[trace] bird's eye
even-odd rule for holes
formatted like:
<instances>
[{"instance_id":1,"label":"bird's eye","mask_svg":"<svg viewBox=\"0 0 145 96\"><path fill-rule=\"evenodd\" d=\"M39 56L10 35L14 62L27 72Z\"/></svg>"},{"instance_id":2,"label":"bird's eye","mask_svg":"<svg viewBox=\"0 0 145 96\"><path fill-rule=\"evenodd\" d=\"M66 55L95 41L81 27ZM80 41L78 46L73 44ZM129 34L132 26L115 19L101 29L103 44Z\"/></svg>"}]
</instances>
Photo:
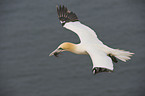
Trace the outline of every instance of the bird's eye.
<instances>
[{"instance_id":1,"label":"bird's eye","mask_svg":"<svg viewBox=\"0 0 145 96\"><path fill-rule=\"evenodd\" d=\"M59 50L63 50L60 46Z\"/></svg>"}]
</instances>

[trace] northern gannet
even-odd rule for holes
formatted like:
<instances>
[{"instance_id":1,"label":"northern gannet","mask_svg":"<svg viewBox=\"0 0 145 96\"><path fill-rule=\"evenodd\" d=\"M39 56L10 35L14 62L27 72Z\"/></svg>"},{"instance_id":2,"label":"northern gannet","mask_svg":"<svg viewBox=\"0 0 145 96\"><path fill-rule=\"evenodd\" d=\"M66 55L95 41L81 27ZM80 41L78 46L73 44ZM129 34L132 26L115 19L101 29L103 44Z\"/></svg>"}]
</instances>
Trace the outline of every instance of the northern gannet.
<instances>
[{"instance_id":1,"label":"northern gannet","mask_svg":"<svg viewBox=\"0 0 145 96\"><path fill-rule=\"evenodd\" d=\"M76 14L71 11L70 11L63 5L62 7L60 4L59 8L57 5L57 9L58 17L63 27L64 27L72 31L78 35L80 39L81 42L78 44L71 43L69 42L65 42L59 45L57 49L52 52L49 56L55 55L56 56L62 52L65 51L69 51L76 54L85 54L90 56L92 60L93 64L93 66L92 70L93 74L95 74L101 72L113 72L113 62L118 63L117 58L125 62L130 59L130 56L135 53L132 53L128 51L127 51L116 49L111 48L105 45L98 39L96 34L92 29L85 25L80 22L77 17Z\"/></svg>"}]
</instances>

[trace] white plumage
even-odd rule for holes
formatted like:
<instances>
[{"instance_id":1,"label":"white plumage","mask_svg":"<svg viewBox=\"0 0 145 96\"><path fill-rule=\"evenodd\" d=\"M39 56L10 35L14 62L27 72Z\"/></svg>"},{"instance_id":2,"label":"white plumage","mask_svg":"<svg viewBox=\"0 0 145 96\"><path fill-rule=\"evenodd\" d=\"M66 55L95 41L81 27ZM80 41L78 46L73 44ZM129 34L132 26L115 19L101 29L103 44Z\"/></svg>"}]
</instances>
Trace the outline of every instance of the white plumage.
<instances>
[{"instance_id":1,"label":"white plumage","mask_svg":"<svg viewBox=\"0 0 145 96\"><path fill-rule=\"evenodd\" d=\"M96 43L99 44L103 44L97 37L96 33L90 28L87 26L83 24L78 21L74 22L70 22L66 23L63 27L64 27L74 32L79 36L81 43L89 43L87 44L94 43L92 44Z\"/></svg>"},{"instance_id":2,"label":"white plumage","mask_svg":"<svg viewBox=\"0 0 145 96\"><path fill-rule=\"evenodd\" d=\"M79 37L81 41L79 45L81 45L78 47L82 47L80 49L82 50L83 49L89 54L93 62L93 68L98 67L106 68L112 70L113 70L113 64L111 58L107 56L107 55L102 49L101 51L101 47L105 47L104 46L104 45L97 37L96 33L90 28L89 27L82 24L78 21L74 22L71 22L67 23L62 27L64 27L76 33ZM99 45L100 47L98 47Z\"/></svg>"},{"instance_id":3,"label":"white plumage","mask_svg":"<svg viewBox=\"0 0 145 96\"><path fill-rule=\"evenodd\" d=\"M79 22L78 18L77 17L74 12L69 11L66 7L62 6L63 7L59 6L59 8L57 7L58 16L63 26L64 27L76 33L79 37L81 42L79 44L75 44L67 42L66 42L62 44L54 51L50 54L50 56L53 55L57 56L60 52L65 51L69 51L78 54L86 54L90 55L91 58L93 63L93 70L92 70L94 74L100 72L112 72L113 70L113 60L116 64L117 62L117 58L123 61L129 60L131 55L135 53L132 53L128 51L127 51L116 49L111 48L103 44L97 37L96 33L92 29L85 25Z\"/></svg>"}]
</instances>

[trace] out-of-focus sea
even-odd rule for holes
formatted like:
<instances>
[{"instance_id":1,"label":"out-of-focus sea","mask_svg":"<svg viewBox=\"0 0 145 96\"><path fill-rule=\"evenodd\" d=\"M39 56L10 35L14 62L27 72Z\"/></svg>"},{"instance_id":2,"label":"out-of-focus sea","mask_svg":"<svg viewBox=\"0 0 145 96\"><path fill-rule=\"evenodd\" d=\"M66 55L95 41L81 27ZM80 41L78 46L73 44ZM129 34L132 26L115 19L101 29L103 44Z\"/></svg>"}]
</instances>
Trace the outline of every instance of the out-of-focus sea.
<instances>
[{"instance_id":1,"label":"out-of-focus sea","mask_svg":"<svg viewBox=\"0 0 145 96\"><path fill-rule=\"evenodd\" d=\"M0 96L145 96L145 0L0 0ZM56 5L61 5L61 4L67 6L71 10L76 13L80 21L95 30L100 40L101 40L106 44L113 48L118 48L131 51L135 53L131 60L125 63L121 61L114 65L115 68L113 73L100 73L96 75L92 75L92 64L91 60L89 56L83 55L77 55L69 52L65 52L58 58L54 57L50 57L47 55L56 48L61 43L66 41L75 43L79 43L79 39L76 34L70 31L63 28L60 23L57 17L56 9Z\"/></svg>"}]
</instances>

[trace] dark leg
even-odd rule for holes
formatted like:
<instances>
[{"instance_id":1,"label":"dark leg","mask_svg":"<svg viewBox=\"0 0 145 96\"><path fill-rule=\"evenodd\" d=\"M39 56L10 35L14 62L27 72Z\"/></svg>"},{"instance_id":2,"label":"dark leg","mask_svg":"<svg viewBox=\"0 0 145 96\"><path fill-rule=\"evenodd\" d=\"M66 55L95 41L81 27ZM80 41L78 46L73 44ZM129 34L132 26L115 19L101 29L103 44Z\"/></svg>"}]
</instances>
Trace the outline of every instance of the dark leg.
<instances>
[{"instance_id":1,"label":"dark leg","mask_svg":"<svg viewBox=\"0 0 145 96\"><path fill-rule=\"evenodd\" d=\"M111 54L108 54L108 55L112 60L113 62L117 63L118 62L116 58L116 57Z\"/></svg>"}]
</instances>

